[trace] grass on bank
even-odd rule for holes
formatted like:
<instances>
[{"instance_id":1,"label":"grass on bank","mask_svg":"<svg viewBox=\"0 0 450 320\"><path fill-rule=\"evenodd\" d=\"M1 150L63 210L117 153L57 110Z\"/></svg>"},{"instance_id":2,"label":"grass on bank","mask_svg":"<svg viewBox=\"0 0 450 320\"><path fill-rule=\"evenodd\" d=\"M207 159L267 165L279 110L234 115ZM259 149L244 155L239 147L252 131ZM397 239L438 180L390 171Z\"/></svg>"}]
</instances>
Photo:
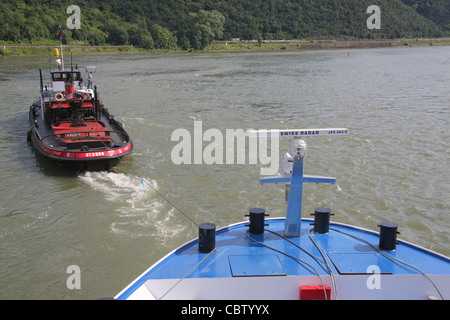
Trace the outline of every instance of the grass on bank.
<instances>
[{"instance_id":1,"label":"grass on bank","mask_svg":"<svg viewBox=\"0 0 450 320\"><path fill-rule=\"evenodd\" d=\"M305 49L310 44L315 42L324 44L345 41L343 40L292 40L288 41L276 40L259 42L255 41L243 41L237 42L215 41L200 52L233 51L245 51L252 50L259 51L282 50L292 50ZM70 52L74 54L91 54L114 53L142 53L179 52L194 52L197 50L190 50L186 51L181 49L169 50L164 50L156 49L148 50L128 45L124 46L114 46L110 45L98 46L90 46L86 43L80 42L72 42L68 45L64 45L65 52ZM60 48L59 41L48 41L34 42L31 44L16 44L0 41L0 56L16 56L47 55L52 54L53 48ZM404 46L450 46L450 38L439 38L437 39L409 39L381 40L379 41L394 42L400 42L399 45ZM333 48L331 45L323 48ZM353 41L354 46L357 41ZM351 48L357 48L357 45Z\"/></svg>"}]
</instances>

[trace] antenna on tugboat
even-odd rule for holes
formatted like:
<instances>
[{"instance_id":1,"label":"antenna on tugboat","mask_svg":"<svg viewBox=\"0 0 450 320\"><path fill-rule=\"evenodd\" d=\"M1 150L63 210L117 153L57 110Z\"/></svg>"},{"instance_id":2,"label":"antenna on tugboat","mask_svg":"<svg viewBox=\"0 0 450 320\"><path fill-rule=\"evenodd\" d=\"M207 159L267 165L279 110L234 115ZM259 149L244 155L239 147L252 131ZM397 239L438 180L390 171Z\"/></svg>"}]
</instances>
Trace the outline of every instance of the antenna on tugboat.
<instances>
[{"instance_id":1,"label":"antenna on tugboat","mask_svg":"<svg viewBox=\"0 0 450 320\"><path fill-rule=\"evenodd\" d=\"M61 63L61 70L64 70L64 62L63 49L63 45L62 40L63 38L63 34L62 30L61 25L59 25L59 29L60 35L59 33L60 47Z\"/></svg>"},{"instance_id":2,"label":"antenna on tugboat","mask_svg":"<svg viewBox=\"0 0 450 320\"><path fill-rule=\"evenodd\" d=\"M61 64L62 68L60 69L64 70L64 59L63 50L63 46L62 42L63 34L61 33L60 39L61 55Z\"/></svg>"},{"instance_id":3,"label":"antenna on tugboat","mask_svg":"<svg viewBox=\"0 0 450 320\"><path fill-rule=\"evenodd\" d=\"M307 145L302 137L306 136L329 135L344 135L349 133L348 128L325 128L323 129L304 129L282 130L266 130L252 131L251 134L255 135L261 134L265 136L278 137L290 137L289 150L282 157L282 167L285 173L284 175L265 177L260 179L261 184L270 183L287 183L286 193L286 198L288 202L284 235L287 237L299 237L301 228L303 182L316 183L329 183L334 184L337 178L319 176L305 175L303 171L303 161L307 154Z\"/></svg>"},{"instance_id":4,"label":"antenna on tugboat","mask_svg":"<svg viewBox=\"0 0 450 320\"><path fill-rule=\"evenodd\" d=\"M39 69L40 81L40 89L42 93L43 90L43 82L42 69Z\"/></svg>"}]
</instances>

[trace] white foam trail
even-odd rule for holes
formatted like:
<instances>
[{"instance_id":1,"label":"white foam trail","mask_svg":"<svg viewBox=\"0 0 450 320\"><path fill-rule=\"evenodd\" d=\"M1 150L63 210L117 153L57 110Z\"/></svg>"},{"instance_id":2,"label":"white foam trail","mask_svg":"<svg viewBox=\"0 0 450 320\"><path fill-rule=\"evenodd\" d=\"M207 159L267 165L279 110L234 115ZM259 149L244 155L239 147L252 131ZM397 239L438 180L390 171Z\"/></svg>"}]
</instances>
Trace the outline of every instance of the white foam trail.
<instances>
[{"instance_id":1,"label":"white foam trail","mask_svg":"<svg viewBox=\"0 0 450 320\"><path fill-rule=\"evenodd\" d=\"M175 210L167 205L165 201L159 197L153 189L158 190L159 186L157 180L150 180L145 178L145 183L142 183L141 177L120 173L118 174L110 172L87 172L79 176L79 180L88 185L95 190L104 194L106 200L112 202L116 203L115 210L116 215L114 220L111 224L111 231L116 234L134 238L151 236L157 238L159 242L164 242L184 230L187 226L174 223L175 217Z\"/></svg>"},{"instance_id":2,"label":"white foam trail","mask_svg":"<svg viewBox=\"0 0 450 320\"><path fill-rule=\"evenodd\" d=\"M103 193L106 199L110 201L123 200L123 198L132 198L138 200L143 198L149 190L142 187L140 183L140 178L133 176L128 176L122 173L104 172L87 172L79 176L79 179L94 189ZM152 186L157 187L157 182L152 180Z\"/></svg>"}]
</instances>

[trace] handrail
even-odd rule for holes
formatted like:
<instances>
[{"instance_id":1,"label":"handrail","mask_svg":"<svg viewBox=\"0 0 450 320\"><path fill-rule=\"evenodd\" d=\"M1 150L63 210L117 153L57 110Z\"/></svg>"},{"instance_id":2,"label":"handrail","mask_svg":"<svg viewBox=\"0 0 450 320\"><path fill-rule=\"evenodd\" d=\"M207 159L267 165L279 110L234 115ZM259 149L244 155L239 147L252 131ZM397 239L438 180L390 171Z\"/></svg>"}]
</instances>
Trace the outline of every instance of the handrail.
<instances>
[{"instance_id":1,"label":"handrail","mask_svg":"<svg viewBox=\"0 0 450 320\"><path fill-rule=\"evenodd\" d=\"M108 134L115 133L120 134L129 139L130 138L128 134L120 131L113 130L111 131L85 131L75 132L78 133L97 133L95 132L110 133ZM66 131L65 133L57 134L52 134L45 136L42 139L39 135L40 141L42 141L51 137L55 137L60 138L61 135L66 134L68 133Z\"/></svg>"}]
</instances>

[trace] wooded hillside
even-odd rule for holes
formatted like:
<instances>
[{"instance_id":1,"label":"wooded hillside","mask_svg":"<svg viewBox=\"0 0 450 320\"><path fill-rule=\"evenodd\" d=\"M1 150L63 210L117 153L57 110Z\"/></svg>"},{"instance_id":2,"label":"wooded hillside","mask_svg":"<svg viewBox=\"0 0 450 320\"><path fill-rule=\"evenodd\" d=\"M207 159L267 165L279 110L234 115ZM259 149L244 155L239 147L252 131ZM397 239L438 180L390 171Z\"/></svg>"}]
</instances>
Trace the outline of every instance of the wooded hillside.
<instances>
[{"instance_id":1,"label":"wooded hillside","mask_svg":"<svg viewBox=\"0 0 450 320\"><path fill-rule=\"evenodd\" d=\"M150 49L170 49L174 48L191 49L202 49L213 40L224 40L233 38L266 40L273 39L285 40L294 39L381 39L416 38L450 36L450 5L448 0L270 0L79 0L75 1L81 10L81 29L67 29L66 22L71 13L66 13L66 8L75 3L71 0L2 0L0 7L0 40L4 43L32 43L58 39L62 30L64 42L75 40L87 42L92 45L112 44L117 45L132 45ZM377 4L381 10L381 29L367 29L366 22L370 15L366 11L371 4Z\"/></svg>"}]
</instances>

